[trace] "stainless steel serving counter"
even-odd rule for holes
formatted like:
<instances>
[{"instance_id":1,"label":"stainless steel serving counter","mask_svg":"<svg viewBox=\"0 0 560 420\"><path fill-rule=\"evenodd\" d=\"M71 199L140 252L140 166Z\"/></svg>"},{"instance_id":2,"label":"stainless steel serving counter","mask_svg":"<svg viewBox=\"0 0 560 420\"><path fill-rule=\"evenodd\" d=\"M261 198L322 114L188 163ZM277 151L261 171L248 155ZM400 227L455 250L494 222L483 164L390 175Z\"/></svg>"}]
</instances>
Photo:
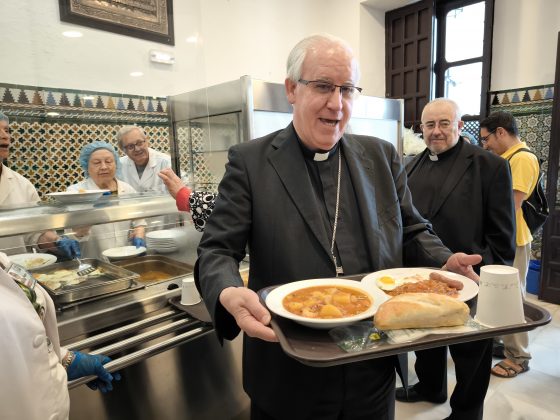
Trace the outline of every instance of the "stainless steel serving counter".
<instances>
[{"instance_id":1,"label":"stainless steel serving counter","mask_svg":"<svg viewBox=\"0 0 560 420\"><path fill-rule=\"evenodd\" d=\"M18 205L17 207L0 207L0 237L40 231L50 229L60 229L87 224L89 225L156 216L178 213L174 199L168 194L139 193L122 196L103 198L97 201L90 203L61 204L42 202L37 205L31 203L27 206Z\"/></svg>"},{"instance_id":2,"label":"stainless steel serving counter","mask_svg":"<svg viewBox=\"0 0 560 420\"><path fill-rule=\"evenodd\" d=\"M227 419L244 420L249 418L249 400L241 386L241 337L220 347L211 325L197 320L168 303L170 299L179 295L182 277L85 302L64 309L57 314L61 344L67 348L109 355L113 360L105 366L112 372L119 370L123 380L114 383L114 390L108 394L92 391L83 384L87 381L82 379L69 383L71 405L70 420L104 420L135 419L142 420L191 419L204 420ZM93 203L68 204L42 203L14 208L0 207L0 249L2 249L2 238L50 229L63 229L78 226L157 216L165 217L178 213L175 202L169 195L137 194L128 196L103 198ZM182 228L186 230L187 236L179 251L165 256L193 265L196 258L196 248L201 235L187 221Z\"/></svg>"},{"instance_id":3,"label":"stainless steel serving counter","mask_svg":"<svg viewBox=\"0 0 560 420\"><path fill-rule=\"evenodd\" d=\"M111 372L118 370L123 376L122 381L114 383L115 390L107 394L92 391L83 384L88 380L80 379L69 383L71 402L71 419L177 419L248 419L249 401L241 386L241 338L219 345L211 325L197 320L168 304L168 300L180 294L179 281L168 281L141 289L83 304L63 311L58 317L61 343L68 348L109 355L114 360L105 366Z\"/></svg>"}]
</instances>

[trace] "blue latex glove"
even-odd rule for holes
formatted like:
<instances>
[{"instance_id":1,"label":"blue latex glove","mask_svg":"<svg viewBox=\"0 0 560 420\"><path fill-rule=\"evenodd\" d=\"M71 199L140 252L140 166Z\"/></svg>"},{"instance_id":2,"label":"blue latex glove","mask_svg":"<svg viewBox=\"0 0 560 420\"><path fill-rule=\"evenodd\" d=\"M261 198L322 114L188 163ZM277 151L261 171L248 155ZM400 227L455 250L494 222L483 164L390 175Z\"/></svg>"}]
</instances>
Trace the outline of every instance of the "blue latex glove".
<instances>
[{"instance_id":1,"label":"blue latex glove","mask_svg":"<svg viewBox=\"0 0 560 420\"><path fill-rule=\"evenodd\" d=\"M63 236L56 242L57 249L66 257L70 259L77 257L81 257L81 253L78 241L70 238Z\"/></svg>"},{"instance_id":2,"label":"blue latex glove","mask_svg":"<svg viewBox=\"0 0 560 420\"><path fill-rule=\"evenodd\" d=\"M132 240L132 244L137 248L142 247L146 247L146 243L144 239L142 238L137 237L133 237Z\"/></svg>"},{"instance_id":3,"label":"blue latex glove","mask_svg":"<svg viewBox=\"0 0 560 420\"><path fill-rule=\"evenodd\" d=\"M85 385L94 390L99 389L103 394L113 389L112 383L113 379L117 381L121 379L121 375L118 372L110 373L102 366L112 360L107 356L101 355L92 355L76 351L74 351L75 357L67 369L68 380L74 380L82 377L94 375L98 377Z\"/></svg>"}]
</instances>

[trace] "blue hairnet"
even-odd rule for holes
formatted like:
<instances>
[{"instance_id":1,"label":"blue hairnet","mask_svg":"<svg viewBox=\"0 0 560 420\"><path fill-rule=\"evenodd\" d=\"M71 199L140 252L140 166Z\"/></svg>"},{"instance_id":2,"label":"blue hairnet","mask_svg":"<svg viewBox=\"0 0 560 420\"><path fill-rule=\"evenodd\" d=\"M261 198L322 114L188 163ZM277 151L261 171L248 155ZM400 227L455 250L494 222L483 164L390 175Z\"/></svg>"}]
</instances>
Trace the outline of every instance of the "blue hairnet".
<instances>
[{"instance_id":1,"label":"blue hairnet","mask_svg":"<svg viewBox=\"0 0 560 420\"><path fill-rule=\"evenodd\" d=\"M81 151L79 161L82 168L86 177L89 177L88 166L91 155L95 151L100 149L104 149L108 150L113 153L115 159L116 167L116 176L119 177L120 175L120 168L121 166L119 157L114 147L109 143L102 141L95 141L91 143L84 146Z\"/></svg>"},{"instance_id":2,"label":"blue hairnet","mask_svg":"<svg viewBox=\"0 0 560 420\"><path fill-rule=\"evenodd\" d=\"M5 121L9 124L9 119L1 110L0 113L0 120L4 120Z\"/></svg>"}]
</instances>

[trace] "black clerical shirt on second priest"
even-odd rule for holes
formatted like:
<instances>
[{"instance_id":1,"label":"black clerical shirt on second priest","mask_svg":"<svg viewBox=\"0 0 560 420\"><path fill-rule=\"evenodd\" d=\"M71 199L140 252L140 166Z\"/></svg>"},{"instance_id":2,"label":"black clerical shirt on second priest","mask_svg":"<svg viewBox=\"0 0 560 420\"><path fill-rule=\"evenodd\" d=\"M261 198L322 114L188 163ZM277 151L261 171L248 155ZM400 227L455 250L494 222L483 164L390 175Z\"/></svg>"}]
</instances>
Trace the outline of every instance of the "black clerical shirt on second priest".
<instances>
[{"instance_id":1,"label":"black clerical shirt on second priest","mask_svg":"<svg viewBox=\"0 0 560 420\"><path fill-rule=\"evenodd\" d=\"M339 266L343 267L344 275L349 275L370 272L370 254L365 237L366 233L362 227L361 216L358 206L355 192L350 174L340 142L328 153L328 158L322 161L314 160L316 154L305 147L302 142L298 139L303 153L316 200L320 204L318 210L330 244L332 240L336 206L338 175L338 154L342 153L340 197L339 202L339 214L336 232L334 252Z\"/></svg>"},{"instance_id":2,"label":"black clerical shirt on second priest","mask_svg":"<svg viewBox=\"0 0 560 420\"><path fill-rule=\"evenodd\" d=\"M414 175L408 179L408 185L413 197L413 203L422 216L430 220L433 215L436 199L441 192L442 187L453 167L463 145L463 140L460 138L457 144L450 149L437 155L437 160L430 160L430 153L426 153L416 165L414 169Z\"/></svg>"}]
</instances>

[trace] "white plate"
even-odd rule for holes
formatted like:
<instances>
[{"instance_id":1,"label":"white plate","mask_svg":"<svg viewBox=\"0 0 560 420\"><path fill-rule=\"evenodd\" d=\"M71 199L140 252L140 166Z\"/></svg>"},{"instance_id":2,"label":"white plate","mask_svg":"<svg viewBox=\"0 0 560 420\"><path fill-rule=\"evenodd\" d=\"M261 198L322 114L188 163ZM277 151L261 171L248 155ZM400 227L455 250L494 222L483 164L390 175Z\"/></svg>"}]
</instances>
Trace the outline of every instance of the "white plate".
<instances>
[{"instance_id":1,"label":"white plate","mask_svg":"<svg viewBox=\"0 0 560 420\"><path fill-rule=\"evenodd\" d=\"M377 279L383 276L391 276L397 280L406 277L413 276L418 274L424 277L428 278L431 272L440 272L451 279L461 281L463 284L463 289L459 291L458 299L465 302L471 299L477 295L479 288L477 283L467 277L451 272L425 268L396 268L378 271L365 276L361 281L362 283L371 288L375 288L379 290L385 295L390 297L377 286Z\"/></svg>"},{"instance_id":2,"label":"white plate","mask_svg":"<svg viewBox=\"0 0 560 420\"><path fill-rule=\"evenodd\" d=\"M146 238L158 240L173 240L180 237L185 235L186 234L182 231L174 229L170 229L166 230L160 230L148 232L146 235Z\"/></svg>"},{"instance_id":3,"label":"white plate","mask_svg":"<svg viewBox=\"0 0 560 420\"><path fill-rule=\"evenodd\" d=\"M56 256L50 254L38 253L24 253L8 256L8 258L13 262L20 265L29 270L39 268L45 267L55 263L57 260Z\"/></svg>"},{"instance_id":4,"label":"white plate","mask_svg":"<svg viewBox=\"0 0 560 420\"><path fill-rule=\"evenodd\" d=\"M112 248L106 250L102 252L102 255L112 260L117 260L124 259L137 256L141 254L146 252L146 247L138 247L131 245L133 246L127 246Z\"/></svg>"},{"instance_id":5,"label":"white plate","mask_svg":"<svg viewBox=\"0 0 560 420\"><path fill-rule=\"evenodd\" d=\"M320 329L328 329L353 323L368 318L372 319L380 304L389 299L380 289L373 288L356 281L337 278L327 278L321 279L303 280L285 284L274 289L266 296L266 304L270 311L278 315L292 320L305 326ZM286 295L300 289L309 287L326 286L331 286L335 285L353 288L360 290L368 294L373 300L373 304L367 311L353 316L333 319L316 319L300 316L287 311L283 306L282 301Z\"/></svg>"},{"instance_id":6,"label":"white plate","mask_svg":"<svg viewBox=\"0 0 560 420\"><path fill-rule=\"evenodd\" d=\"M76 203L93 202L99 199L104 193L110 191L105 189L100 190L87 190L83 192L77 192L73 191L48 193L47 196L54 197L58 201L62 203Z\"/></svg>"}]
</instances>

